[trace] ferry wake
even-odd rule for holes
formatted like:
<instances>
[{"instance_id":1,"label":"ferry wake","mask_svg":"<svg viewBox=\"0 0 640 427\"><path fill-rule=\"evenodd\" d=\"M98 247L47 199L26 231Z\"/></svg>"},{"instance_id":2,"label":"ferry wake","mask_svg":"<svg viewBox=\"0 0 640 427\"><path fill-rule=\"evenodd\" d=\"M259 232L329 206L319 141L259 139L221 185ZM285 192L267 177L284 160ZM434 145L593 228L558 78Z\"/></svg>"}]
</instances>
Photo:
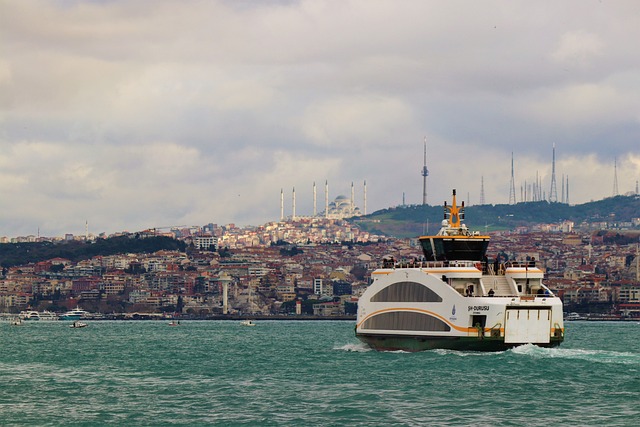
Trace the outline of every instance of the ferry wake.
<instances>
[{"instance_id":1,"label":"ferry wake","mask_svg":"<svg viewBox=\"0 0 640 427\"><path fill-rule=\"evenodd\" d=\"M489 263L486 256L490 236L470 231L464 223L464 201L459 208L456 203L456 193L454 189L451 207L444 203L444 219L437 235L419 237L425 260L402 264L388 259L381 268L372 273L373 282L359 300L356 328L356 337L374 349L414 351L441 349L484 351L500 351L524 344L532 344L544 347L558 346L564 340L563 311L562 301L551 292L543 282L543 273L534 260L523 262Z\"/></svg>"}]
</instances>

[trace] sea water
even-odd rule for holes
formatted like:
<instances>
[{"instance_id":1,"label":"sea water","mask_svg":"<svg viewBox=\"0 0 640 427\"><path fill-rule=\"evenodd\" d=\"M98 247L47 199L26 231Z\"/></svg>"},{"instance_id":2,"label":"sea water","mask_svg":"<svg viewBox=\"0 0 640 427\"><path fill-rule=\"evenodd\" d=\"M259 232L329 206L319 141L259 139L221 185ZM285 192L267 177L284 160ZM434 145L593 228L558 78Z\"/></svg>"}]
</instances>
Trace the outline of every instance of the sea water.
<instances>
[{"instance_id":1,"label":"sea water","mask_svg":"<svg viewBox=\"0 0 640 427\"><path fill-rule=\"evenodd\" d=\"M640 423L640 326L637 322L567 322L565 341L559 348L545 349L527 345L503 352L487 353L436 350L417 353L371 351L354 337L354 322L342 321L259 321L251 328L234 321L182 321L179 326L169 326L167 321L96 321L81 329L69 329L70 322L33 322L18 326L0 323L0 426L88 426L111 425L142 426L166 425L273 426L578 426L634 426Z\"/></svg>"}]
</instances>

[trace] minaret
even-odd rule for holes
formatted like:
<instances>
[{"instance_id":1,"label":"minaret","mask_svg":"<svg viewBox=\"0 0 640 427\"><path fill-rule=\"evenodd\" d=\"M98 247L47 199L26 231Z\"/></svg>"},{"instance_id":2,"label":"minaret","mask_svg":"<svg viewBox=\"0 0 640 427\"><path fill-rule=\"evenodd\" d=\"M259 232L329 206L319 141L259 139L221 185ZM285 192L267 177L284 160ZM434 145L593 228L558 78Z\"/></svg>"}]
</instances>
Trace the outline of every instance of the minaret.
<instances>
[{"instance_id":1,"label":"minaret","mask_svg":"<svg viewBox=\"0 0 640 427\"><path fill-rule=\"evenodd\" d=\"M86 220L85 225L85 241L88 241L89 239L88 224L88 220Z\"/></svg>"},{"instance_id":2,"label":"minaret","mask_svg":"<svg viewBox=\"0 0 640 427\"><path fill-rule=\"evenodd\" d=\"M485 200L484 183L484 179L482 175L481 177L481 181L480 198L480 205L484 205L485 204Z\"/></svg>"},{"instance_id":3,"label":"minaret","mask_svg":"<svg viewBox=\"0 0 640 427\"><path fill-rule=\"evenodd\" d=\"M569 177L567 174L566 181L566 190L565 203L568 204L569 204Z\"/></svg>"},{"instance_id":4,"label":"minaret","mask_svg":"<svg viewBox=\"0 0 640 427\"><path fill-rule=\"evenodd\" d=\"M363 189L364 194L363 213L365 215L367 215L367 190L366 179L364 182L364 191ZM637 190L636 191L637 193Z\"/></svg>"},{"instance_id":5,"label":"minaret","mask_svg":"<svg viewBox=\"0 0 640 427\"><path fill-rule=\"evenodd\" d=\"M549 202L557 202L557 190L555 172L555 142L553 145L552 166L551 186L549 196Z\"/></svg>"},{"instance_id":6,"label":"minaret","mask_svg":"<svg viewBox=\"0 0 640 427\"><path fill-rule=\"evenodd\" d=\"M325 216L327 219L329 215L328 210L329 203L328 200L328 193L329 189L328 185L328 181L326 179L325 184Z\"/></svg>"},{"instance_id":7,"label":"minaret","mask_svg":"<svg viewBox=\"0 0 640 427\"><path fill-rule=\"evenodd\" d=\"M317 213L317 201L316 184L314 180L313 185L313 217L316 217Z\"/></svg>"},{"instance_id":8,"label":"minaret","mask_svg":"<svg viewBox=\"0 0 640 427\"><path fill-rule=\"evenodd\" d=\"M613 191L613 195L614 197L619 195L618 187L617 174L617 158L615 158L614 161L614 178Z\"/></svg>"},{"instance_id":9,"label":"minaret","mask_svg":"<svg viewBox=\"0 0 640 427\"><path fill-rule=\"evenodd\" d=\"M510 189L509 200L509 204L516 204L515 182L514 175L514 168L513 153L512 151L511 168L511 174Z\"/></svg>"},{"instance_id":10,"label":"minaret","mask_svg":"<svg viewBox=\"0 0 640 427\"><path fill-rule=\"evenodd\" d=\"M426 137L425 135L424 142L424 165L421 173L423 177L423 199L422 204L425 205L427 204L427 178L429 174L427 167L426 141Z\"/></svg>"},{"instance_id":11,"label":"minaret","mask_svg":"<svg viewBox=\"0 0 640 427\"><path fill-rule=\"evenodd\" d=\"M352 181L351 186L351 196L350 205L351 215L353 215L354 210L355 206L355 202L354 197L355 199L354 192L354 184Z\"/></svg>"},{"instance_id":12,"label":"minaret","mask_svg":"<svg viewBox=\"0 0 640 427\"><path fill-rule=\"evenodd\" d=\"M561 203L565 203L565 178L564 174L562 174L562 178L561 193Z\"/></svg>"},{"instance_id":13,"label":"minaret","mask_svg":"<svg viewBox=\"0 0 640 427\"><path fill-rule=\"evenodd\" d=\"M293 187L292 196L292 220L295 220L296 216L296 202L295 187Z\"/></svg>"},{"instance_id":14,"label":"minaret","mask_svg":"<svg viewBox=\"0 0 640 427\"><path fill-rule=\"evenodd\" d=\"M283 189L281 188L280 207L280 221L284 221L284 198Z\"/></svg>"}]
</instances>

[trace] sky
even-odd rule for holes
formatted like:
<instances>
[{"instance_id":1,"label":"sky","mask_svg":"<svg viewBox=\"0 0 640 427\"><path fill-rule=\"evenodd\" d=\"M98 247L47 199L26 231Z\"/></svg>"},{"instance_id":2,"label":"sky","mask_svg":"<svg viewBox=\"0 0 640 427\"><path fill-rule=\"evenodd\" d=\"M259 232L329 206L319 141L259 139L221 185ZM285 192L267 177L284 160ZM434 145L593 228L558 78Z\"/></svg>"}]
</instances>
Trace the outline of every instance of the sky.
<instances>
[{"instance_id":1,"label":"sky","mask_svg":"<svg viewBox=\"0 0 640 427\"><path fill-rule=\"evenodd\" d=\"M614 196L616 177L619 195L635 191L640 175L640 5L637 1L582 0L556 1L237 0L215 1L175 0L0 0L0 236L84 234L87 222L90 233L136 231L154 227L213 224L259 225L280 219L280 193L284 191L284 216L292 214L292 193L295 186L297 215L313 214L313 182L317 187L318 212L324 209L325 180L331 201L338 195L350 196L353 181L356 205L364 209L363 184L367 184L367 213L402 204L422 204L424 140L427 144L427 204L441 205L455 188L467 205L479 204L482 187L486 204L509 203L512 154L516 201L538 176L545 195L550 194L554 143L557 200L561 202L563 177L568 177L571 205Z\"/></svg>"}]
</instances>

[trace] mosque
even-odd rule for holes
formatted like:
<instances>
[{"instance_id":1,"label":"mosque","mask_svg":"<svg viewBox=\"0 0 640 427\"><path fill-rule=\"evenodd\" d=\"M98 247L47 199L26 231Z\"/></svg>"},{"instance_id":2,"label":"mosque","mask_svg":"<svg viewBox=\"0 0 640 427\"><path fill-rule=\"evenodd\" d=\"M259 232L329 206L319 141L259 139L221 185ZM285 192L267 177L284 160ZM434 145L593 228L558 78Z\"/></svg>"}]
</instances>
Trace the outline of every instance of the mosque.
<instances>
[{"instance_id":1,"label":"mosque","mask_svg":"<svg viewBox=\"0 0 640 427\"><path fill-rule=\"evenodd\" d=\"M317 213L317 195L315 181L313 184L313 213L312 217L335 219L342 219L357 216L366 215L366 181L364 181L363 191L364 197L364 211L355 205L355 195L353 181L351 184L351 198L344 195L339 195L330 204L328 195L329 191L328 182L325 180L325 208L323 212ZM296 199L295 188L293 188L292 197L292 212L291 219L297 218L296 213ZM281 188L281 211L280 220L284 221L284 193Z\"/></svg>"}]
</instances>

